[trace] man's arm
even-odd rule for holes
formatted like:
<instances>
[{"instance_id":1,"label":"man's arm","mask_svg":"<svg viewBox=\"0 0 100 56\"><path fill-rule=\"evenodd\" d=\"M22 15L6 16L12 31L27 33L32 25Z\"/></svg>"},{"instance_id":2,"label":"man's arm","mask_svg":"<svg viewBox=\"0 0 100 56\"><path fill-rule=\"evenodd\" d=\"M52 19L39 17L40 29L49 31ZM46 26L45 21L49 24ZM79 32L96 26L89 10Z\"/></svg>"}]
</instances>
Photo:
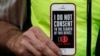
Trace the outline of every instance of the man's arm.
<instances>
[{"instance_id":1,"label":"man's arm","mask_svg":"<svg viewBox=\"0 0 100 56\"><path fill-rule=\"evenodd\" d=\"M23 56L44 56L42 55L51 56L60 56L61 54L61 53L58 47L49 39L48 38L44 33L45 32L41 32L43 31L37 27L32 27L28 30L26 32L22 33L18 30L18 28L8 23L1 21L0 22L0 47L4 47L8 50L10 50L16 54L16 55Z\"/></svg>"},{"instance_id":2,"label":"man's arm","mask_svg":"<svg viewBox=\"0 0 100 56\"><path fill-rule=\"evenodd\" d=\"M0 50L2 50L6 52L6 51L9 52L9 49L7 47L7 43L9 40L10 39L13 37L14 38L18 37L21 33L18 28L6 22L2 21L0 21Z\"/></svg>"},{"instance_id":3,"label":"man's arm","mask_svg":"<svg viewBox=\"0 0 100 56\"><path fill-rule=\"evenodd\" d=\"M1 1L0 2L0 54L7 54L8 52L8 55L10 51L8 47L7 49L7 43L9 39L14 38L15 38L21 34L21 32L18 27L20 26L21 28L23 24L25 19L23 19L26 13L25 14L26 2L28 0L3 0Z\"/></svg>"},{"instance_id":4,"label":"man's arm","mask_svg":"<svg viewBox=\"0 0 100 56\"><path fill-rule=\"evenodd\" d=\"M21 3L22 5L24 0L15 0L16 2L20 2L15 4L17 6L9 7L8 9L8 6L4 12L7 12L2 16L0 16L0 46L3 51L9 51L7 52L11 51L17 55L22 56L44 56L42 55L49 56L60 56L60 52L61 53L59 48L46 36L42 30L37 27L32 27L26 31L22 33L16 26L22 26L23 20L23 12L25 11L21 12L23 9L22 10L23 5L21 8ZM16 13L13 13L14 12Z\"/></svg>"}]
</instances>

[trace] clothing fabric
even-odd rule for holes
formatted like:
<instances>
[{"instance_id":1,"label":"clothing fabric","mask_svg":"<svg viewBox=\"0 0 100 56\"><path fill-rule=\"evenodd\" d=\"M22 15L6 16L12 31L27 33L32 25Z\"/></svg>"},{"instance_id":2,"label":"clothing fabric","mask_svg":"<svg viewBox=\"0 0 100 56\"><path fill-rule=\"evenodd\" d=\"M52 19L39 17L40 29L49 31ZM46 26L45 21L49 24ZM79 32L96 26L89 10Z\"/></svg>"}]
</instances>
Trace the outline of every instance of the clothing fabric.
<instances>
[{"instance_id":1,"label":"clothing fabric","mask_svg":"<svg viewBox=\"0 0 100 56\"><path fill-rule=\"evenodd\" d=\"M87 49L86 51L87 36L87 20L86 22L87 18L87 0L31 0L31 21L33 26L36 26L42 29L45 33L46 35L50 37L50 5L53 3L74 3L76 6L76 29L77 27L76 32L76 37L77 35L76 40L77 41L76 45L77 43L76 48L77 46L76 52L76 56L86 56L86 53ZM93 0L92 3L92 48L91 46L92 53L91 51L92 56L95 56L95 47L98 33L100 26L100 22L99 24L100 20L100 14L99 9L100 11L100 5L99 7L100 2L97 0Z\"/></svg>"},{"instance_id":2,"label":"clothing fabric","mask_svg":"<svg viewBox=\"0 0 100 56\"><path fill-rule=\"evenodd\" d=\"M26 14L25 16L26 12L26 1L28 0L0 0L0 21L4 21L12 24L16 26L20 27L21 31L22 30L24 21L25 21L25 18Z\"/></svg>"},{"instance_id":3,"label":"clothing fabric","mask_svg":"<svg viewBox=\"0 0 100 56\"><path fill-rule=\"evenodd\" d=\"M10 37L15 36L16 33L16 36L18 32L15 32L14 30L15 35L14 33L13 35L13 30L16 29L18 30L18 26L20 29L19 33L21 30L22 31L23 26L25 19L26 8L25 10L26 6L26 0L0 0L0 56L13 56L15 55L11 53L13 52L11 52L7 49L5 45L7 45L5 43Z\"/></svg>"}]
</instances>

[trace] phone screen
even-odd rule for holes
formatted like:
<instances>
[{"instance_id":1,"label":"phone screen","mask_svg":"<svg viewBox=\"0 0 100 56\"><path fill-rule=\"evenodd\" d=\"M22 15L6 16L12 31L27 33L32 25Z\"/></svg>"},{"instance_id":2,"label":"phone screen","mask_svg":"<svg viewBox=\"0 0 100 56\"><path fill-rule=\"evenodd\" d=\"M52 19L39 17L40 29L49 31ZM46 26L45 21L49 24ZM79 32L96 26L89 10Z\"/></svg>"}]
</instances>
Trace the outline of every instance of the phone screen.
<instances>
[{"instance_id":1,"label":"phone screen","mask_svg":"<svg viewBox=\"0 0 100 56\"><path fill-rule=\"evenodd\" d=\"M54 43L60 48L74 48L74 26L75 28L74 23L74 19L75 21L74 16L74 11L52 11L52 22L51 20L52 26L52 31L51 31Z\"/></svg>"}]
</instances>

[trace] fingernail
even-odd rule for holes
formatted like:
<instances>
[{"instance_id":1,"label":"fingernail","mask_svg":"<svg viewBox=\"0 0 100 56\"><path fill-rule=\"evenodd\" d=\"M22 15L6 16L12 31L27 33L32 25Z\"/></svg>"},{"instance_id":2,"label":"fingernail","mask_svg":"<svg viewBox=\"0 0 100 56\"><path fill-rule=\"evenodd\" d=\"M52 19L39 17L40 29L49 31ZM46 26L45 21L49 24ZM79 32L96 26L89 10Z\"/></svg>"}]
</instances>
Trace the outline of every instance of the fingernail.
<instances>
[{"instance_id":1,"label":"fingernail","mask_svg":"<svg viewBox=\"0 0 100 56\"><path fill-rule=\"evenodd\" d=\"M60 56L62 56L62 52L60 50L58 54Z\"/></svg>"}]
</instances>

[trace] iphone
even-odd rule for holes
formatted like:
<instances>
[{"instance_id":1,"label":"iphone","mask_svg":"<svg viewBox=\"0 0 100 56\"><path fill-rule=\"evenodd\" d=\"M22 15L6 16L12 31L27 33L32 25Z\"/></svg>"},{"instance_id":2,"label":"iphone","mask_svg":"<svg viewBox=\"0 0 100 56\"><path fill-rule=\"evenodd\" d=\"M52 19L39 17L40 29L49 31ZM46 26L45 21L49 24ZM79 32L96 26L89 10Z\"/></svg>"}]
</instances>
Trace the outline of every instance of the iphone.
<instances>
[{"instance_id":1,"label":"iphone","mask_svg":"<svg viewBox=\"0 0 100 56\"><path fill-rule=\"evenodd\" d=\"M50 36L53 42L61 49L62 55L74 55L76 50L76 9L75 4L71 3L54 3L51 5L50 14L50 25L51 23L50 27L51 25L50 32L51 30Z\"/></svg>"}]
</instances>

